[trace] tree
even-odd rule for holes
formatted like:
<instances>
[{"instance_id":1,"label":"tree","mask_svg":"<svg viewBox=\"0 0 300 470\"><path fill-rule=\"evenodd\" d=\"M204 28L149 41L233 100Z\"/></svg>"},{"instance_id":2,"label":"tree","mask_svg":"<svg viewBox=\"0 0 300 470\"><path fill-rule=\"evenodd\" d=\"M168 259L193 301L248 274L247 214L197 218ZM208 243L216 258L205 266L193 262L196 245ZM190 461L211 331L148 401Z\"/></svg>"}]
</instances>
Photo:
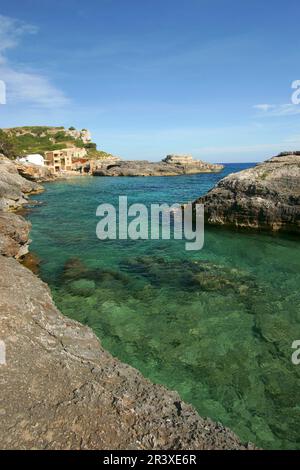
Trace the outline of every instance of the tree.
<instances>
[{"instance_id":1,"label":"tree","mask_svg":"<svg viewBox=\"0 0 300 470\"><path fill-rule=\"evenodd\" d=\"M1 153L5 156L11 159L15 159L18 155L18 151L17 150L16 145L12 137L11 137L5 132L1 129L0 130L0 153Z\"/></svg>"},{"instance_id":2,"label":"tree","mask_svg":"<svg viewBox=\"0 0 300 470\"><path fill-rule=\"evenodd\" d=\"M91 142L86 144L83 146L87 149L95 149L96 151L97 145L98 144L94 143Z\"/></svg>"}]
</instances>

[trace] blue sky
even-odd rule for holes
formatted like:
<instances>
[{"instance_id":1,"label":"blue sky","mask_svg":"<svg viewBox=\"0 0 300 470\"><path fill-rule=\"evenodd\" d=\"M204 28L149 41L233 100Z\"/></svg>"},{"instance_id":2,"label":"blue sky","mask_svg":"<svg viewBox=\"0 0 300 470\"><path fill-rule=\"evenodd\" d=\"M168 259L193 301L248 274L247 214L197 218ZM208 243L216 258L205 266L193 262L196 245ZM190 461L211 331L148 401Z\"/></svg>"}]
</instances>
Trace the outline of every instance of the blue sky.
<instances>
[{"instance_id":1,"label":"blue sky","mask_svg":"<svg viewBox=\"0 0 300 470\"><path fill-rule=\"evenodd\" d=\"M300 78L299 0L265 2L254 0L90 0L84 1L10 0L0 5L0 79L7 83L7 105L0 105L0 127L23 125L63 125L90 129L99 147L125 158L159 160L169 153L190 153L197 157L210 161L260 161L283 150L300 149L300 105L291 104L292 82Z\"/></svg>"}]
</instances>

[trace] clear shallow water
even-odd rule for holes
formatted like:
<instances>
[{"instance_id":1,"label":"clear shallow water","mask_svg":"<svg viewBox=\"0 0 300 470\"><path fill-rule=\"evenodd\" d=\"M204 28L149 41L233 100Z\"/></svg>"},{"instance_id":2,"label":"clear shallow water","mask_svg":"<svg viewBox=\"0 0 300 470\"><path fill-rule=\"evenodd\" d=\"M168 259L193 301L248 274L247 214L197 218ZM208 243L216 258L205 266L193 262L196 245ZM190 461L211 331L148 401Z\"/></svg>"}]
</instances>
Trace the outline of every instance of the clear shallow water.
<instances>
[{"instance_id":1,"label":"clear shallow water","mask_svg":"<svg viewBox=\"0 0 300 470\"><path fill-rule=\"evenodd\" d=\"M300 338L300 259L299 240L252 233L238 233L225 230L207 228L205 234L205 247L199 252L185 252L183 241L98 241L95 231L98 219L95 215L98 204L105 202L116 203L119 195L127 195L129 203L187 202L206 192L225 174L242 169L240 165L228 165L220 175L200 175L176 177L122 178L84 178L47 184L45 193L33 198L46 203L33 209L27 217L33 222L31 249L42 259L41 276L50 285L56 303L63 313L92 327L106 348L122 360L137 368L154 382L158 382L178 391L183 399L193 404L202 416L208 416L230 427L245 441L249 440L265 448L300 448L300 367L291 364L292 341Z\"/></svg>"}]
</instances>

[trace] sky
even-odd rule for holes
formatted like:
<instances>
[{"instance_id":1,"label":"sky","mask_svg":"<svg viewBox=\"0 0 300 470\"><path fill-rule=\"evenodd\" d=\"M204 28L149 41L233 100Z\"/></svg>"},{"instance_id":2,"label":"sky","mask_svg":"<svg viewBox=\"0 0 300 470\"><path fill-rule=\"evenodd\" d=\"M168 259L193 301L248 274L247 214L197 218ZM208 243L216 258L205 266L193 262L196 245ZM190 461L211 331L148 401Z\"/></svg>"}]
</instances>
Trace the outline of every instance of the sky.
<instances>
[{"instance_id":1,"label":"sky","mask_svg":"<svg viewBox=\"0 0 300 470\"><path fill-rule=\"evenodd\" d=\"M6 84L6 104L0 104L0 127L31 125L50 125L90 129L99 148L128 159L147 159L156 161L171 153L186 154L212 162L249 162L260 161L285 150L300 150L300 104L291 100L297 89L292 89L292 83L300 79L300 41L299 28L300 0L271 1L243 0L108 0L63 1L53 0L0 0L0 82Z\"/></svg>"}]
</instances>

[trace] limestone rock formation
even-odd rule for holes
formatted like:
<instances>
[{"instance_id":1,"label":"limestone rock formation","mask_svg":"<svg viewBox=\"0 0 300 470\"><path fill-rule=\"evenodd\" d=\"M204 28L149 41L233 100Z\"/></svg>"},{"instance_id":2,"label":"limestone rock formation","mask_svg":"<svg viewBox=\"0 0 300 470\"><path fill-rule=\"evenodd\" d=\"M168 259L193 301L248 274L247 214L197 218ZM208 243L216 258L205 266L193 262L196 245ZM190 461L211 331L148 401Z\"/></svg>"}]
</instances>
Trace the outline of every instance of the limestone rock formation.
<instances>
[{"instance_id":1,"label":"limestone rock formation","mask_svg":"<svg viewBox=\"0 0 300 470\"><path fill-rule=\"evenodd\" d=\"M300 233L300 152L285 152L251 168L237 173L231 174L224 178L209 192L194 202L204 204L206 219L210 224L278 231Z\"/></svg>"},{"instance_id":2,"label":"limestone rock formation","mask_svg":"<svg viewBox=\"0 0 300 470\"><path fill-rule=\"evenodd\" d=\"M74 138L74 139L78 139L82 140L84 144L90 143L92 139L90 130L84 129L80 130L72 129L63 129L67 136L68 135Z\"/></svg>"},{"instance_id":3,"label":"limestone rock formation","mask_svg":"<svg viewBox=\"0 0 300 470\"><path fill-rule=\"evenodd\" d=\"M209 173L218 172L224 169L222 165L206 163L199 160L195 160L190 156L168 156L160 162L153 162L137 160L130 161L120 160L114 162L104 161L100 165L96 165L93 171L93 175L98 176L176 176L186 174Z\"/></svg>"}]
</instances>

